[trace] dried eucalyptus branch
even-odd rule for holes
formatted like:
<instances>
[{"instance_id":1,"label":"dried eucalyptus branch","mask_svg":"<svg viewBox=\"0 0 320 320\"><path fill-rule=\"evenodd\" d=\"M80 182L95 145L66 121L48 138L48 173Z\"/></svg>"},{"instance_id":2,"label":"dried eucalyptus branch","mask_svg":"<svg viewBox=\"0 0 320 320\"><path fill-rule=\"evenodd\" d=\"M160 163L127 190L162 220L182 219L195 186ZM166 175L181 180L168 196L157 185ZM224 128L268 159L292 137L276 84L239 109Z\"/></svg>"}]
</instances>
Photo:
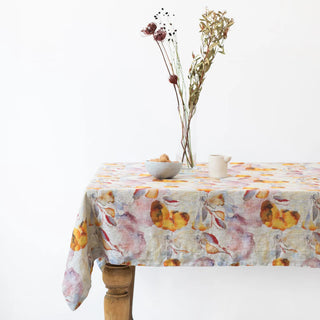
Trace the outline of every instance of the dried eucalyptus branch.
<instances>
[{"instance_id":1,"label":"dried eucalyptus branch","mask_svg":"<svg viewBox=\"0 0 320 320\"><path fill-rule=\"evenodd\" d=\"M193 53L193 61L189 70L189 75L188 77L190 81L189 88L189 99L188 106L189 110L188 115L188 121L186 126L185 139L185 143L183 147L183 156L182 161L186 157L192 160L189 166L194 167L190 137L190 126L192 117L194 116L204 80L206 74L210 68L217 53L221 53L224 54L224 41L227 37L229 29L234 23L233 19L225 17L226 12L217 11L219 12L207 11L202 16L200 20L201 44L200 55L195 56Z\"/></svg>"},{"instance_id":2,"label":"dried eucalyptus branch","mask_svg":"<svg viewBox=\"0 0 320 320\"><path fill-rule=\"evenodd\" d=\"M189 90L189 110L192 115L195 113L195 108L198 102L203 83L205 79L206 74L210 68L217 53L224 54L224 41L227 37L229 29L234 23L233 19L225 17L226 12L222 12L206 11L200 20L200 24L201 40L202 44L200 48L200 55L195 56L193 53L193 61L190 68L188 77L190 81Z\"/></svg>"}]
</instances>

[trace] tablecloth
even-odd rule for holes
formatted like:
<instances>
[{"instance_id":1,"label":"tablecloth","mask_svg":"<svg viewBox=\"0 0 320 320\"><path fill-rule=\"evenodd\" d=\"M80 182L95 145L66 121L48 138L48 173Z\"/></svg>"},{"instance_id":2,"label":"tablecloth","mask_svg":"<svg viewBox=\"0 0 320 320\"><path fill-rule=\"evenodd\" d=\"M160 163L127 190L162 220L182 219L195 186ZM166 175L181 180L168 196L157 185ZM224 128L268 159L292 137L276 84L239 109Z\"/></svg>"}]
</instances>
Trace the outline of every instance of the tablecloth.
<instances>
[{"instance_id":1,"label":"tablecloth","mask_svg":"<svg viewBox=\"0 0 320 320\"><path fill-rule=\"evenodd\" d=\"M101 267L106 263L142 266L300 266L320 268L320 163L230 163L227 178L219 180L208 177L207 163L199 164L194 170L184 169L173 179L158 180L148 174L143 163L104 163L88 186L73 230L69 254L63 284L63 293L71 309L76 309L87 296L91 285L91 274L94 261Z\"/></svg>"}]
</instances>

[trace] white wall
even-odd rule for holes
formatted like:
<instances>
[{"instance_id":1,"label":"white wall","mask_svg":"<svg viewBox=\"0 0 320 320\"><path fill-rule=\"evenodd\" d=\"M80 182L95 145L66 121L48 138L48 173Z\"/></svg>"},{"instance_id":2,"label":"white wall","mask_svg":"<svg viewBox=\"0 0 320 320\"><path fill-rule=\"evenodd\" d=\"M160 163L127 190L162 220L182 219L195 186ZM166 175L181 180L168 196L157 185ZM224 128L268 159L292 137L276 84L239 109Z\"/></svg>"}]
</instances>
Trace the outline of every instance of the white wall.
<instances>
[{"instance_id":1,"label":"white wall","mask_svg":"<svg viewBox=\"0 0 320 320\"><path fill-rule=\"evenodd\" d=\"M225 9L236 20L226 44L226 56L219 56L207 79L200 99L195 131L197 156L201 160L206 160L208 153L230 153L236 161L320 161L319 109L320 39L319 1L275 0L184 1L164 0L160 3L152 1L14 0L0 0L0 106L1 154L0 309L1 319L51 320L62 319L102 319L104 290L99 269L93 272L93 288L84 304L75 313L69 310L61 295L61 283L74 221L88 180L103 161L123 161L142 160L166 152L174 158L177 152L180 131L174 96L158 51L152 40L141 37L139 31L162 5L175 12L179 26L181 55L186 71L191 60L191 50L197 51L199 45L198 20L206 5L216 10ZM136 281L135 310L136 319L215 319L219 320L316 318L319 298L319 270L270 268L168 269L138 268Z\"/></svg>"}]
</instances>

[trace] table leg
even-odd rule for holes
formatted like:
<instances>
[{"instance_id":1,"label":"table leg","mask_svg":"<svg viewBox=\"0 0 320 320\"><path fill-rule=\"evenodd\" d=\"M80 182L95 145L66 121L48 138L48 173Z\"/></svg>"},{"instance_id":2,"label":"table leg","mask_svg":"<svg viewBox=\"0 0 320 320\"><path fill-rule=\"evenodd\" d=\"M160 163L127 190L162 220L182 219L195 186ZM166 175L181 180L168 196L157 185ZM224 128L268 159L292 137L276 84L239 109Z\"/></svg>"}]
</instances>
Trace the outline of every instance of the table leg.
<instances>
[{"instance_id":1,"label":"table leg","mask_svg":"<svg viewBox=\"0 0 320 320\"><path fill-rule=\"evenodd\" d=\"M106 264L103 271L103 280L108 290L105 296L104 301L104 310L105 320L129 320L131 315L130 310L131 298L129 292L129 288L131 283L132 277L132 271L130 267L125 265L116 265ZM133 287L132 290L133 293Z\"/></svg>"},{"instance_id":2,"label":"table leg","mask_svg":"<svg viewBox=\"0 0 320 320\"><path fill-rule=\"evenodd\" d=\"M135 273L135 266L131 266L130 268L132 273L132 278L131 283L129 288L130 304L129 320L133 320L132 311L133 301L134 289Z\"/></svg>"}]
</instances>

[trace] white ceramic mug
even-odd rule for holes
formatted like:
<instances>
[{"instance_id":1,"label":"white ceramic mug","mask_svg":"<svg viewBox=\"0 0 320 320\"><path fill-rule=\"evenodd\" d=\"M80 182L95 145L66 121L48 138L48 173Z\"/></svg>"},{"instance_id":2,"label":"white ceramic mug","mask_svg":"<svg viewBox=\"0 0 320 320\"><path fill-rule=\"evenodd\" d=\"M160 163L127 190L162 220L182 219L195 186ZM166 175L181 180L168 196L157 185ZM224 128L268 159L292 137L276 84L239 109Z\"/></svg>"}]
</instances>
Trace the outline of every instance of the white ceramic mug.
<instances>
[{"instance_id":1,"label":"white ceramic mug","mask_svg":"<svg viewBox=\"0 0 320 320\"><path fill-rule=\"evenodd\" d=\"M231 159L231 157L230 156L216 155L210 155L209 157L208 166L209 172L209 176L213 178L218 178L218 179L227 177L227 171L228 163Z\"/></svg>"}]
</instances>

